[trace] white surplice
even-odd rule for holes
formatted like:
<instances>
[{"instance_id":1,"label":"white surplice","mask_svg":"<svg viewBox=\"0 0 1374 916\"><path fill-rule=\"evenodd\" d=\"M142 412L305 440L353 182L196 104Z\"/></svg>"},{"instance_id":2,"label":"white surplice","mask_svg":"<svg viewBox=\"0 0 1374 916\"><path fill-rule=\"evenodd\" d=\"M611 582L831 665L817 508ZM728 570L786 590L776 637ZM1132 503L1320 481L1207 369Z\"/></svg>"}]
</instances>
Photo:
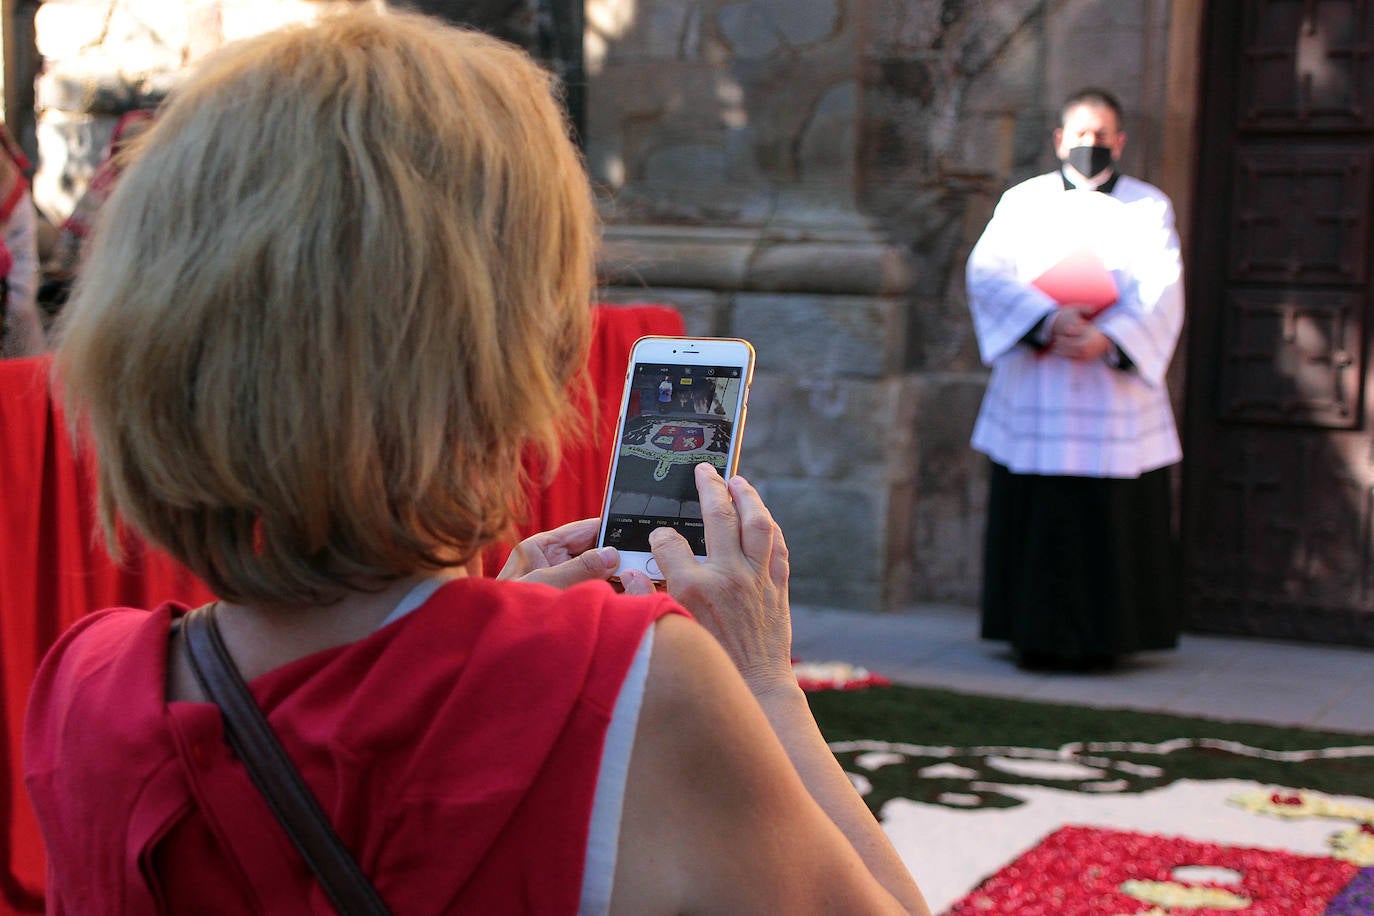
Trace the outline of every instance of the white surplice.
<instances>
[{"instance_id":1,"label":"white surplice","mask_svg":"<svg viewBox=\"0 0 1374 916\"><path fill-rule=\"evenodd\" d=\"M1180 461L1181 449L1164 377L1183 322L1182 264L1172 205L1162 192L1147 183L1121 175L1110 193L1084 189L1067 190L1057 171L1028 180L1005 192L966 266L967 292L982 359L993 370L973 432L972 446L1015 473L1127 478ZM1093 320L1134 364L1126 371L1110 367L1104 359L1081 362L1037 350L1021 341L1057 304L1030 283L1069 252L1089 250L1113 273L1120 299Z\"/></svg>"}]
</instances>

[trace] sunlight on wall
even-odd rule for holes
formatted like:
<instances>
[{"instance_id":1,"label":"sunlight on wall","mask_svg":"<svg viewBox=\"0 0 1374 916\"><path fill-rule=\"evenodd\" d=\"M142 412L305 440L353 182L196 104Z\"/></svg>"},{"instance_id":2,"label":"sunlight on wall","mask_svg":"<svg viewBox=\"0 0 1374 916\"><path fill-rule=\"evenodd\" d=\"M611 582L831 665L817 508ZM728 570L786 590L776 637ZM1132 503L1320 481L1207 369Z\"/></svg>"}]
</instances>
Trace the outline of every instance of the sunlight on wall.
<instances>
[{"instance_id":1,"label":"sunlight on wall","mask_svg":"<svg viewBox=\"0 0 1374 916\"><path fill-rule=\"evenodd\" d=\"M1329 41L1323 22L1314 15L1299 32L1296 53L1296 66L1299 83L1308 82L1311 98L1326 98L1336 85L1338 74L1332 63L1328 48Z\"/></svg>"},{"instance_id":2,"label":"sunlight on wall","mask_svg":"<svg viewBox=\"0 0 1374 916\"><path fill-rule=\"evenodd\" d=\"M585 7L586 27L584 38L585 67L588 74L594 76L600 73L611 42L624 36L633 25L636 17L636 0L587 0Z\"/></svg>"},{"instance_id":3,"label":"sunlight on wall","mask_svg":"<svg viewBox=\"0 0 1374 916\"><path fill-rule=\"evenodd\" d=\"M268 6L254 0L225 0L219 5L224 40L229 41L258 34L294 23L312 21L328 8L329 4L318 0L278 0Z\"/></svg>"},{"instance_id":4,"label":"sunlight on wall","mask_svg":"<svg viewBox=\"0 0 1374 916\"><path fill-rule=\"evenodd\" d=\"M603 156L598 165L597 171L602 182L609 188L618 189L624 186L626 179L626 172L623 157L618 154L608 153Z\"/></svg>"},{"instance_id":5,"label":"sunlight on wall","mask_svg":"<svg viewBox=\"0 0 1374 916\"><path fill-rule=\"evenodd\" d=\"M744 91L742 86L732 79L721 78L717 83L716 90L716 98L720 105L720 116L723 123L727 126L733 128L742 128L748 125L748 115L744 105Z\"/></svg>"},{"instance_id":6,"label":"sunlight on wall","mask_svg":"<svg viewBox=\"0 0 1374 916\"><path fill-rule=\"evenodd\" d=\"M1321 403L1341 400L1340 379L1343 371L1348 371L1349 359L1340 348L1340 342L1332 340L1330 317L1295 311L1289 317L1288 327L1284 329L1283 340L1286 345L1277 355L1276 366L1281 373L1289 378L1305 400Z\"/></svg>"},{"instance_id":7,"label":"sunlight on wall","mask_svg":"<svg viewBox=\"0 0 1374 916\"><path fill-rule=\"evenodd\" d=\"M98 15L94 11L71 4L50 0L39 6L35 14L36 43L39 54L46 59L60 59L72 56L85 48L99 44L108 12L104 11Z\"/></svg>"},{"instance_id":8,"label":"sunlight on wall","mask_svg":"<svg viewBox=\"0 0 1374 916\"><path fill-rule=\"evenodd\" d=\"M315 18L331 6L331 0L45 0L35 12L35 43L45 65L38 89L38 119L35 128L40 164L32 184L34 203L55 224L70 214L102 154L119 112L115 110L90 111L80 108L99 87L106 87L120 105L134 104L130 87L165 90L183 69L226 42Z\"/></svg>"},{"instance_id":9,"label":"sunlight on wall","mask_svg":"<svg viewBox=\"0 0 1374 916\"><path fill-rule=\"evenodd\" d=\"M184 52L202 38L207 28L217 32L219 41L228 41L315 18L328 4L322 0L277 0L268 4L257 0L107 0L104 4L87 0L46 0L35 13L36 44L41 55L48 60L63 60L97 47L130 46L126 49L136 55L140 46L180 49ZM124 63L137 66L138 61L131 59Z\"/></svg>"}]
</instances>

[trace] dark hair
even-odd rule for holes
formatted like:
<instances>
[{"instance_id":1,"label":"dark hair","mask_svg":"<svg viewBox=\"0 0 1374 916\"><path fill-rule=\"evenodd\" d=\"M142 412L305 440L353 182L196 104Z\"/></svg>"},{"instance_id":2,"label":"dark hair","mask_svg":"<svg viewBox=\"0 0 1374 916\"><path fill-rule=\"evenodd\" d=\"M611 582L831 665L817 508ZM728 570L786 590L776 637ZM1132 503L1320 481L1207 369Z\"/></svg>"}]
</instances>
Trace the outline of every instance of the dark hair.
<instances>
[{"instance_id":1,"label":"dark hair","mask_svg":"<svg viewBox=\"0 0 1374 916\"><path fill-rule=\"evenodd\" d=\"M1118 129L1122 128L1124 120L1123 110L1117 98L1107 90L1095 87L1086 87L1076 91L1065 100L1060 110L1060 126L1070 110L1083 105L1110 109L1115 114Z\"/></svg>"}]
</instances>

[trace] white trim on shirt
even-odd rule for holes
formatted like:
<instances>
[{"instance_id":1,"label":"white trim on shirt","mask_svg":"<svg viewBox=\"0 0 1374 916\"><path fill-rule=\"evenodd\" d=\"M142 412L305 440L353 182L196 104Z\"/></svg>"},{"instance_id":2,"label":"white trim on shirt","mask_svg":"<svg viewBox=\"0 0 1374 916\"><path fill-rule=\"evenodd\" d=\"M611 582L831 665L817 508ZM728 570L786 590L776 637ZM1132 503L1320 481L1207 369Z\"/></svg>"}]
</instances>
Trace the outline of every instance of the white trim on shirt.
<instances>
[{"instance_id":1,"label":"white trim on shirt","mask_svg":"<svg viewBox=\"0 0 1374 916\"><path fill-rule=\"evenodd\" d=\"M619 694L606 735L594 798L578 916L608 913L613 886L626 779L649 667L654 629L652 624L646 631Z\"/></svg>"}]
</instances>

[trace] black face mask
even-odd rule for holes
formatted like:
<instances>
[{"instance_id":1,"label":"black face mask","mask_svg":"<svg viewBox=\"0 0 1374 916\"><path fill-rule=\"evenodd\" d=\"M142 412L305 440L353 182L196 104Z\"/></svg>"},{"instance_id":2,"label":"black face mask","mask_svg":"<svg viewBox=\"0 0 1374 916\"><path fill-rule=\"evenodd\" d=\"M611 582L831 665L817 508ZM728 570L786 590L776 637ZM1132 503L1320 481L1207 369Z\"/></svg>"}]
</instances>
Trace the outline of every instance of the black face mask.
<instances>
[{"instance_id":1,"label":"black face mask","mask_svg":"<svg viewBox=\"0 0 1374 916\"><path fill-rule=\"evenodd\" d=\"M1086 178L1091 178L1112 165L1112 149L1105 146L1079 146L1070 149L1065 161Z\"/></svg>"}]
</instances>

